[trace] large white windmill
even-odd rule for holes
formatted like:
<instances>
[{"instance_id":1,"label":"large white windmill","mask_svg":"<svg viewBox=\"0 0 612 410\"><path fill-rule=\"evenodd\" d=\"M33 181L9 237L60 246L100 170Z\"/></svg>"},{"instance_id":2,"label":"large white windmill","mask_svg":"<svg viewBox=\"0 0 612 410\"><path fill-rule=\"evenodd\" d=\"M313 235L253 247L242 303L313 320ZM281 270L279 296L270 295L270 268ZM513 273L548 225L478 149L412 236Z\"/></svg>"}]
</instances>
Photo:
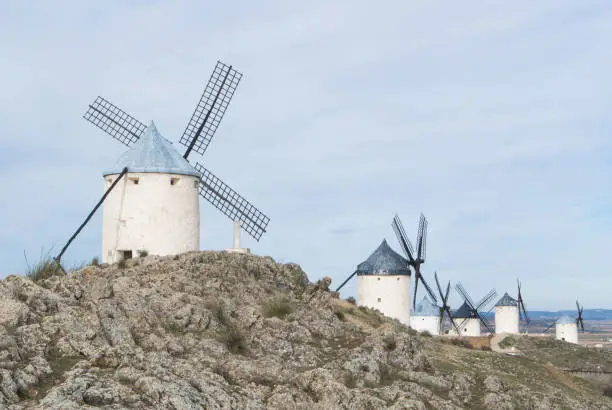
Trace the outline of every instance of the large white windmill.
<instances>
[{"instance_id":1,"label":"large white windmill","mask_svg":"<svg viewBox=\"0 0 612 410\"><path fill-rule=\"evenodd\" d=\"M116 165L104 173L106 191L101 199L55 259L59 262L66 249L91 218L100 205L104 202L103 221L103 246L102 261L110 263L144 253L162 255L175 254L199 249L200 225L198 194L207 200L257 241L266 230L270 219L212 173L197 162L192 166L187 160L192 151L203 155L210 142L243 75L219 60L179 142L187 148L182 156L169 140L162 137L153 123L147 126L100 96L90 105L83 117L130 148L119 159Z\"/></svg>"}]
</instances>

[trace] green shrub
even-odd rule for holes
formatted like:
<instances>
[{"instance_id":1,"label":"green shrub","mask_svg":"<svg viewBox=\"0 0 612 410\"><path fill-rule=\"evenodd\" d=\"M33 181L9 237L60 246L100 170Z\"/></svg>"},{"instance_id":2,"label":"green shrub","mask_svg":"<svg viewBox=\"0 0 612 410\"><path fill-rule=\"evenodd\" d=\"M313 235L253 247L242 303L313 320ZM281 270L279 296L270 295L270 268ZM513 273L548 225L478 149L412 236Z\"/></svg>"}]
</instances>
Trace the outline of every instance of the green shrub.
<instances>
[{"instance_id":1,"label":"green shrub","mask_svg":"<svg viewBox=\"0 0 612 410\"><path fill-rule=\"evenodd\" d=\"M357 378L354 374L350 373L346 373L344 377L344 382L345 386L349 388L353 388L357 387Z\"/></svg>"},{"instance_id":2,"label":"green shrub","mask_svg":"<svg viewBox=\"0 0 612 410\"><path fill-rule=\"evenodd\" d=\"M266 318L273 317L277 317L282 319L294 312L294 307L289 299L285 297L276 297L266 302L263 306L263 314Z\"/></svg>"},{"instance_id":3,"label":"green shrub","mask_svg":"<svg viewBox=\"0 0 612 410\"><path fill-rule=\"evenodd\" d=\"M127 263L125 259L121 259L117 264L117 267L120 269L125 269L127 267Z\"/></svg>"},{"instance_id":4,"label":"green shrub","mask_svg":"<svg viewBox=\"0 0 612 410\"><path fill-rule=\"evenodd\" d=\"M353 297L351 296L347 298L346 301L354 305L356 305L356 299Z\"/></svg>"},{"instance_id":5,"label":"green shrub","mask_svg":"<svg viewBox=\"0 0 612 410\"><path fill-rule=\"evenodd\" d=\"M451 339L450 343L454 345L459 346L470 349L474 348L473 347L473 345L466 339L456 338L452 338L454 339Z\"/></svg>"},{"instance_id":6,"label":"green shrub","mask_svg":"<svg viewBox=\"0 0 612 410\"><path fill-rule=\"evenodd\" d=\"M92 266L99 266L99 258L97 257L93 257L90 264Z\"/></svg>"},{"instance_id":7,"label":"green shrub","mask_svg":"<svg viewBox=\"0 0 612 410\"><path fill-rule=\"evenodd\" d=\"M422 336L427 337L432 337L432 335L429 331L425 330L426 331L422 331L421 334Z\"/></svg>"}]
</instances>

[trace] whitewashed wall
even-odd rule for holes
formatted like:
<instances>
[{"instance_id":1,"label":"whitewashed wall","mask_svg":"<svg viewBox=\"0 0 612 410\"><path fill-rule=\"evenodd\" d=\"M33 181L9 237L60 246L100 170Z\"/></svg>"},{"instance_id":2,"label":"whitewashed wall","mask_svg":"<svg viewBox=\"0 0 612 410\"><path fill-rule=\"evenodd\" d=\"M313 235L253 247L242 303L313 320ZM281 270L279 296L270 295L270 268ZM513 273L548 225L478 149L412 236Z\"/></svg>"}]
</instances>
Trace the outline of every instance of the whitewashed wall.
<instances>
[{"instance_id":1,"label":"whitewashed wall","mask_svg":"<svg viewBox=\"0 0 612 410\"><path fill-rule=\"evenodd\" d=\"M150 254L163 256L199 250L200 224L198 189L199 179L193 176L158 173L127 173L105 200L103 207L102 261L108 263L116 263L123 255L117 251L130 250L136 258L139 251L146 251ZM111 185L118 175L107 175L104 179L105 190ZM171 185L171 178L178 178L175 184ZM138 183L134 184L134 178L138 178Z\"/></svg>"},{"instance_id":2,"label":"whitewashed wall","mask_svg":"<svg viewBox=\"0 0 612 410\"><path fill-rule=\"evenodd\" d=\"M519 334L519 312L518 307L514 306L496 306L495 309L495 332L500 333Z\"/></svg>"},{"instance_id":3,"label":"whitewashed wall","mask_svg":"<svg viewBox=\"0 0 612 410\"><path fill-rule=\"evenodd\" d=\"M387 316L398 320L406 325L410 325L410 275L357 275L357 305L377 309Z\"/></svg>"}]
</instances>

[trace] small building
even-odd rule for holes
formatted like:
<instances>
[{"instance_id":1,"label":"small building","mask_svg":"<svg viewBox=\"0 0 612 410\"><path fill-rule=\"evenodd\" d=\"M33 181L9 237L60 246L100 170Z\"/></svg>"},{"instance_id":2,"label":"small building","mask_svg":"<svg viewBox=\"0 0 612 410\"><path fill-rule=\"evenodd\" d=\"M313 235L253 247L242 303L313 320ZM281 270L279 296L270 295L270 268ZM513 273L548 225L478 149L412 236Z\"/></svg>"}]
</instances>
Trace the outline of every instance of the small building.
<instances>
[{"instance_id":1,"label":"small building","mask_svg":"<svg viewBox=\"0 0 612 410\"><path fill-rule=\"evenodd\" d=\"M556 339L576 344L578 343L578 328L575 319L568 316L562 316L557 320L555 325L556 331Z\"/></svg>"},{"instance_id":2,"label":"small building","mask_svg":"<svg viewBox=\"0 0 612 410\"><path fill-rule=\"evenodd\" d=\"M468 304L465 301L456 312L453 313L453 321L455 325L451 329L450 334L457 335L455 327L459 328L460 336L481 336L480 322L479 318L475 316Z\"/></svg>"},{"instance_id":3,"label":"small building","mask_svg":"<svg viewBox=\"0 0 612 410\"><path fill-rule=\"evenodd\" d=\"M421 332L426 331L434 335L440 335L440 308L425 295L417 305L410 318L410 327Z\"/></svg>"},{"instance_id":4,"label":"small building","mask_svg":"<svg viewBox=\"0 0 612 410\"><path fill-rule=\"evenodd\" d=\"M161 255L170 255L199 250L200 229L199 196L200 175L175 149L170 141L161 136L152 121L139 139L119 158L115 166L103 173L105 190L109 188L126 166L129 171L109 194L104 203L103 210L102 261L106 263L112 263L146 254Z\"/></svg>"},{"instance_id":5,"label":"small building","mask_svg":"<svg viewBox=\"0 0 612 410\"><path fill-rule=\"evenodd\" d=\"M405 325L410 325L410 279L411 273L408 267L408 260L393 250L384 239L379 247L363 262L357 266L357 305L369 307L378 310L385 315L398 320Z\"/></svg>"},{"instance_id":6,"label":"small building","mask_svg":"<svg viewBox=\"0 0 612 410\"><path fill-rule=\"evenodd\" d=\"M517 300L513 298L506 292L500 300L495 304L495 331L497 334L501 333L516 334L520 333L519 326L520 320L518 302Z\"/></svg>"}]
</instances>

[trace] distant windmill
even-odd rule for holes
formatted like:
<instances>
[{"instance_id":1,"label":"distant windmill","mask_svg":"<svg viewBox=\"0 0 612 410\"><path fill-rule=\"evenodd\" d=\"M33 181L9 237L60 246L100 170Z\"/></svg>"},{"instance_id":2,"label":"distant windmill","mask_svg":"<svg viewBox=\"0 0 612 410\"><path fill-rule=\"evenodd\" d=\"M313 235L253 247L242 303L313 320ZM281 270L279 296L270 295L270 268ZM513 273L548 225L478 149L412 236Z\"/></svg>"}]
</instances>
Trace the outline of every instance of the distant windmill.
<instances>
[{"instance_id":1,"label":"distant windmill","mask_svg":"<svg viewBox=\"0 0 612 410\"><path fill-rule=\"evenodd\" d=\"M547 333L554 325L555 328L555 339L577 344L578 342L578 330L584 331L584 325L582 316L583 308L576 300L577 316L573 318L567 315L562 316L557 319L551 324L544 329L543 333Z\"/></svg>"},{"instance_id":2,"label":"distant windmill","mask_svg":"<svg viewBox=\"0 0 612 410\"><path fill-rule=\"evenodd\" d=\"M425 262L426 252L427 221L424 215L421 213L417 237L417 252L415 253L414 249L404 229L401 221L398 215L396 214L392 223L393 230L394 230L402 249L408 261L408 265L413 268L415 275L415 284L413 298L413 308L416 308L416 298L419 281L422 282L432 300L437 302L437 298L434 293L421 274L421 265Z\"/></svg>"},{"instance_id":3,"label":"distant windmill","mask_svg":"<svg viewBox=\"0 0 612 410\"><path fill-rule=\"evenodd\" d=\"M434 272L434 275L441 301L441 306L439 306L439 310L440 320L439 319L440 327L439 334L444 334L444 315L446 314L451 324L451 328L454 327L457 334L461 333L458 328L456 323L454 322L450 306L448 302L451 284L449 280L448 284L444 293L438 279L437 272Z\"/></svg>"},{"instance_id":4,"label":"distant windmill","mask_svg":"<svg viewBox=\"0 0 612 410\"><path fill-rule=\"evenodd\" d=\"M577 311L578 315L576 318L576 324L577 328L579 326L581 331L584 332L584 325L582 316L583 310L583 306L580 305L578 301L576 301Z\"/></svg>"},{"instance_id":5,"label":"distant windmill","mask_svg":"<svg viewBox=\"0 0 612 410\"><path fill-rule=\"evenodd\" d=\"M470 336L478 336L481 334L480 329L480 322L487 328L490 333L495 333L488 324L482 317L479 311L480 309L484 309L496 295L495 289L490 290L476 305L461 283L457 283L456 288L457 292L462 296L465 302L454 314L455 319L464 319L458 326L459 329L463 335Z\"/></svg>"},{"instance_id":6,"label":"distant windmill","mask_svg":"<svg viewBox=\"0 0 612 410\"><path fill-rule=\"evenodd\" d=\"M126 192L133 198L131 203L114 202L111 194L109 198L113 207L122 207L103 221L103 244L105 233L110 244L101 257L116 261L116 257L108 255L114 250L126 257L131 257L133 248L140 246L143 239L158 235L157 243L146 243L154 248L158 246L161 254L177 253L181 251L199 249L199 211L197 197L198 193L234 222L238 221L241 228L258 241L266 229L270 219L207 169L197 162L192 166L186 161L192 152L203 155L209 145L243 75L230 66L218 61L199 101L179 141L186 149L181 158L169 141L159 134L153 123L147 126L103 98L98 96L83 117L131 149L120 158L126 165L106 173L107 191L56 258L58 263L66 249L124 176L132 185L120 189L122 195L126 197ZM174 240L172 236L183 228L189 230L184 241ZM166 185L171 185L184 190L183 196L166 191ZM152 198L156 200L155 209L142 209ZM154 180L153 174L162 177L163 184ZM189 215L181 214L183 208L188 210ZM178 209L175 205L178 197L180 202ZM125 218L120 212L129 213ZM120 233L110 235L114 230ZM116 245L121 240L124 245Z\"/></svg>"}]
</instances>

